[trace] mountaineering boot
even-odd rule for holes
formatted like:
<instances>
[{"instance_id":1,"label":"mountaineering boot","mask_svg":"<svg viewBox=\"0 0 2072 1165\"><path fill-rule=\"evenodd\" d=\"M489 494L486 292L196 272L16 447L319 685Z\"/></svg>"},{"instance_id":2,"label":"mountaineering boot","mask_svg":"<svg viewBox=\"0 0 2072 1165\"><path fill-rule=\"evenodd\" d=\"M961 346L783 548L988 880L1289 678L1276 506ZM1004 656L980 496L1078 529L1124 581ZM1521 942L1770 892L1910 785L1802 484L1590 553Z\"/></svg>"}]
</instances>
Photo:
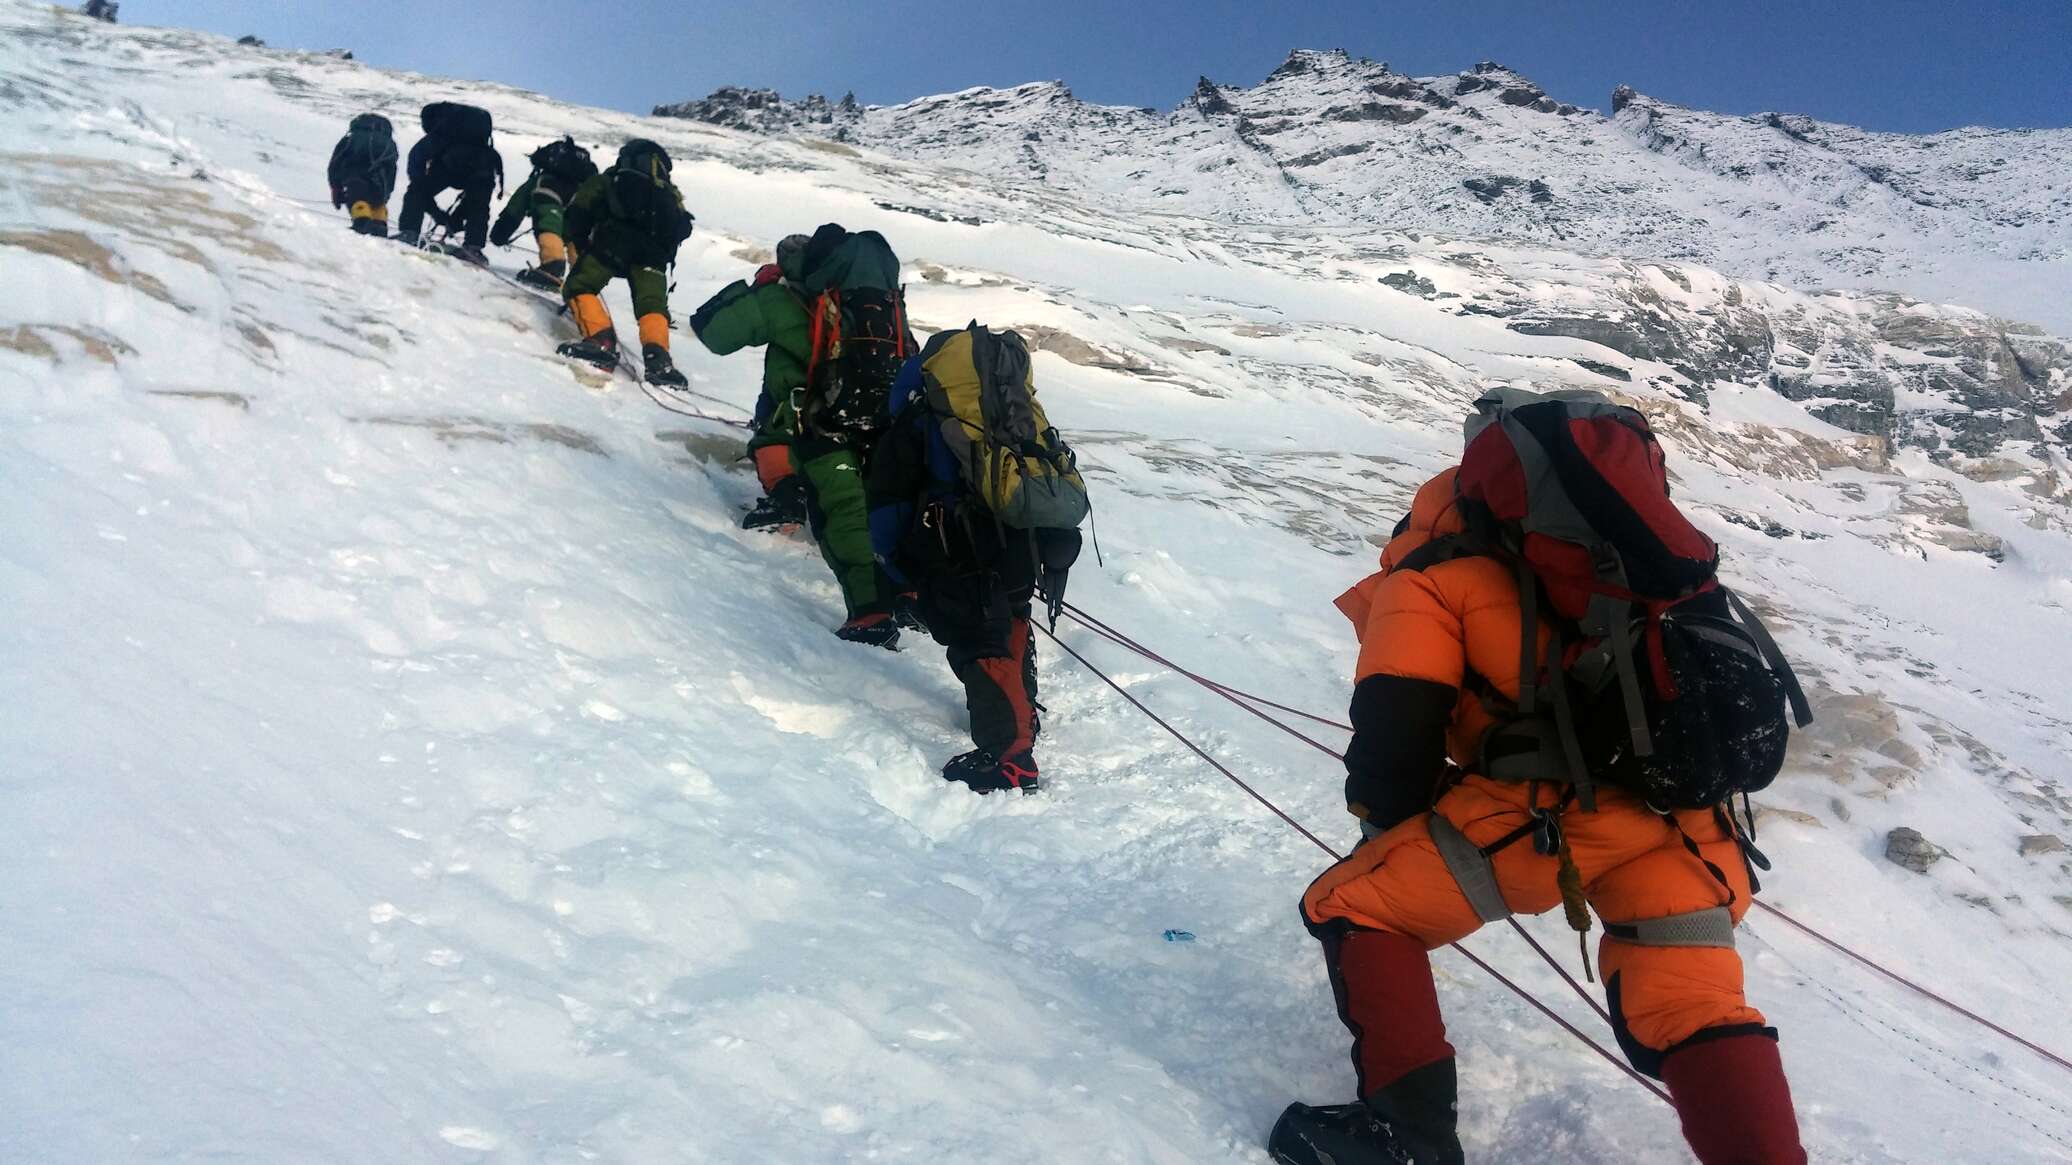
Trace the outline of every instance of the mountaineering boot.
<instances>
[{"instance_id":1,"label":"mountaineering boot","mask_svg":"<svg viewBox=\"0 0 2072 1165\"><path fill-rule=\"evenodd\" d=\"M1725 1034L1729 1029L1712 1029L1723 1034L1709 1037L1706 1030L1671 1052L1662 1061L1661 1078L1667 1084L1688 1142L1701 1165L1806 1165L1807 1155L1801 1144L1789 1088L1773 1033L1757 1030Z\"/></svg>"},{"instance_id":2,"label":"mountaineering boot","mask_svg":"<svg viewBox=\"0 0 2072 1165\"><path fill-rule=\"evenodd\" d=\"M687 388L687 378L676 369L667 348L656 344L643 344L644 377L648 383L669 388Z\"/></svg>"},{"instance_id":3,"label":"mountaineering boot","mask_svg":"<svg viewBox=\"0 0 2072 1165\"><path fill-rule=\"evenodd\" d=\"M386 205L376 206L363 199L352 201L350 208L351 226L356 233L384 239L389 234Z\"/></svg>"},{"instance_id":4,"label":"mountaineering boot","mask_svg":"<svg viewBox=\"0 0 2072 1165\"><path fill-rule=\"evenodd\" d=\"M544 261L535 267L527 267L515 276L518 282L547 291L559 291L566 276L567 264L566 260Z\"/></svg>"},{"instance_id":5,"label":"mountaineering boot","mask_svg":"<svg viewBox=\"0 0 2072 1165\"><path fill-rule=\"evenodd\" d=\"M1426 1158L1416 1157L1400 1142L1389 1125L1364 1102L1319 1106L1292 1103L1280 1116L1270 1134L1266 1147L1272 1161L1285 1165L1425 1165Z\"/></svg>"},{"instance_id":6,"label":"mountaineering boot","mask_svg":"<svg viewBox=\"0 0 2072 1165\"><path fill-rule=\"evenodd\" d=\"M449 245L443 249L445 253L470 264L484 267L488 266L488 259L480 247L465 245L453 246Z\"/></svg>"},{"instance_id":7,"label":"mountaineering boot","mask_svg":"<svg viewBox=\"0 0 2072 1165\"><path fill-rule=\"evenodd\" d=\"M904 629L926 634L929 629L921 610L917 593L910 591L898 594L893 601L893 619Z\"/></svg>"},{"instance_id":8,"label":"mountaineering boot","mask_svg":"<svg viewBox=\"0 0 2072 1165\"><path fill-rule=\"evenodd\" d=\"M855 617L835 630L835 635L846 641L896 651L900 633L899 625L888 614L877 613Z\"/></svg>"},{"instance_id":9,"label":"mountaineering boot","mask_svg":"<svg viewBox=\"0 0 2072 1165\"><path fill-rule=\"evenodd\" d=\"M558 355L584 362L605 370L616 369L619 358L619 343L615 332L607 330L578 340L561 344L555 349Z\"/></svg>"},{"instance_id":10,"label":"mountaineering boot","mask_svg":"<svg viewBox=\"0 0 2072 1165\"><path fill-rule=\"evenodd\" d=\"M1369 1108L1390 1127L1399 1144L1410 1152L1410 1159L1422 1165L1461 1165L1465 1157L1457 1135L1458 1086L1455 1061L1450 1057L1412 1070L1365 1098Z\"/></svg>"},{"instance_id":11,"label":"mountaineering boot","mask_svg":"<svg viewBox=\"0 0 2072 1165\"><path fill-rule=\"evenodd\" d=\"M416 231L399 230L388 237L405 246L415 248L420 246L420 236Z\"/></svg>"},{"instance_id":12,"label":"mountaineering boot","mask_svg":"<svg viewBox=\"0 0 2072 1165\"><path fill-rule=\"evenodd\" d=\"M687 379L675 368L669 352L669 317L663 312L645 312L638 317L637 326L645 370L645 378L648 383L670 388L687 388Z\"/></svg>"},{"instance_id":13,"label":"mountaineering boot","mask_svg":"<svg viewBox=\"0 0 2072 1165\"><path fill-rule=\"evenodd\" d=\"M806 484L803 476L795 474L778 482L768 495L760 499L741 520L741 528L745 530L777 530L788 533L806 524L808 520L808 508Z\"/></svg>"},{"instance_id":14,"label":"mountaineering boot","mask_svg":"<svg viewBox=\"0 0 2072 1165\"><path fill-rule=\"evenodd\" d=\"M1007 758L1002 758L985 749L978 749L953 757L941 772L946 781L964 783L980 794L1015 789L1027 794L1036 792L1040 787L1040 776L1032 754L1024 751Z\"/></svg>"}]
</instances>

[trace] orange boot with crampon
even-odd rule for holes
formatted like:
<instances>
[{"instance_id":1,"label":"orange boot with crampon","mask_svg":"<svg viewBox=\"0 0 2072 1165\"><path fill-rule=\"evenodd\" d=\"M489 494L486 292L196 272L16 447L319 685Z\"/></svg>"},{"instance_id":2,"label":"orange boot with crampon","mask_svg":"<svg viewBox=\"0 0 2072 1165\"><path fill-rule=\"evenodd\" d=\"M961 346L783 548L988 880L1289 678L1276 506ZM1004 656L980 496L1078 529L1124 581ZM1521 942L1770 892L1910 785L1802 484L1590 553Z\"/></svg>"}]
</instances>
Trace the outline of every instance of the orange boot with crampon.
<instances>
[{"instance_id":1,"label":"orange boot with crampon","mask_svg":"<svg viewBox=\"0 0 2072 1165\"><path fill-rule=\"evenodd\" d=\"M606 370L616 369L620 358L619 341L608 312L599 297L593 294L578 294L568 300L569 310L582 334L582 339L559 345L556 350L559 355L584 362Z\"/></svg>"},{"instance_id":2,"label":"orange boot with crampon","mask_svg":"<svg viewBox=\"0 0 2072 1165\"><path fill-rule=\"evenodd\" d=\"M688 383L686 377L674 367L669 348L669 318L661 313L650 313L640 316L639 323L645 378L648 383L667 388L686 388Z\"/></svg>"}]
</instances>

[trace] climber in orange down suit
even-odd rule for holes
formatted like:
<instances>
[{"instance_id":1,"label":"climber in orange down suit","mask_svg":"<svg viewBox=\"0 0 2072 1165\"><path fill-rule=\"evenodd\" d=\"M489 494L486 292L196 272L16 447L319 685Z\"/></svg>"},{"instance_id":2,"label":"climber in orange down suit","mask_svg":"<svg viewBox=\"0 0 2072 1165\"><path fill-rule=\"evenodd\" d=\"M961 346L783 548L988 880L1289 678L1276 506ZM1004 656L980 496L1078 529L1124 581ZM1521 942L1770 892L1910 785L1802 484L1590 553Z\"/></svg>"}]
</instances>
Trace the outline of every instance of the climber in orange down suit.
<instances>
[{"instance_id":1,"label":"climber in orange down suit","mask_svg":"<svg viewBox=\"0 0 2072 1165\"><path fill-rule=\"evenodd\" d=\"M1312 883L1301 901L1305 924L1321 941L1341 1018L1351 1031L1359 1096L1417 1161L1457 1161L1455 1055L1440 1016L1428 953L1510 913L1539 914L1562 903L1558 858L1529 843L1505 845L1487 859L1479 909L1442 855L1441 843L1466 838L1468 855L1532 829L1534 808L1557 812L1587 901L1608 924L1598 952L1619 1045L1638 1069L1667 1083L1692 1148L1702 1163L1805 1163L1774 1032L1744 998L1742 965L1724 921L1738 922L1750 905L1750 876L1727 823L1708 809L1658 815L1630 793L1599 786L1596 812L1560 811L1567 790L1559 781L1507 783L1450 768L1447 757L1472 758L1492 718L1486 699L1518 699L1523 619L1515 574L1495 558L1469 556L1398 570L1420 545L1461 528L1452 469L1427 483L1381 558L1381 569L1337 600L1360 638L1346 796L1370 839ZM1688 917L1706 922L1697 935L1678 926Z\"/></svg>"}]
</instances>

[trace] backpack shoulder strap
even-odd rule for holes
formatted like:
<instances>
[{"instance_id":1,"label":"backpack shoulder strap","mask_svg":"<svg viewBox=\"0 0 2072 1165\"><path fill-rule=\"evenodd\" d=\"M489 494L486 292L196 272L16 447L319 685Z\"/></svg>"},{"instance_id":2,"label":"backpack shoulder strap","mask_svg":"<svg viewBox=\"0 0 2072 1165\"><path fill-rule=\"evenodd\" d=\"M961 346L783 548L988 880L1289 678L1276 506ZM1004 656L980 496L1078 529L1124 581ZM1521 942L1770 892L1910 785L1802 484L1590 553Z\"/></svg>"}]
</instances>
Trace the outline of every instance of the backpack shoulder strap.
<instances>
[{"instance_id":1,"label":"backpack shoulder strap","mask_svg":"<svg viewBox=\"0 0 2072 1165\"><path fill-rule=\"evenodd\" d=\"M1765 625L1731 588L1721 586L1732 608L1745 627L1765 661L1782 683L1797 726L1803 728L1814 722L1810 704L1793 670Z\"/></svg>"},{"instance_id":2,"label":"backpack shoulder strap","mask_svg":"<svg viewBox=\"0 0 2072 1165\"><path fill-rule=\"evenodd\" d=\"M809 389L813 387L816 376L828 350L839 339L840 317L840 302L838 293L833 288L806 298L804 305L809 317L808 354L806 365L806 379ZM830 319L835 334L830 335Z\"/></svg>"},{"instance_id":3,"label":"backpack shoulder strap","mask_svg":"<svg viewBox=\"0 0 2072 1165\"><path fill-rule=\"evenodd\" d=\"M1487 553L1462 534L1448 534L1433 538L1407 555L1393 566L1392 570L1421 572L1445 562L1460 558L1482 555Z\"/></svg>"}]
</instances>

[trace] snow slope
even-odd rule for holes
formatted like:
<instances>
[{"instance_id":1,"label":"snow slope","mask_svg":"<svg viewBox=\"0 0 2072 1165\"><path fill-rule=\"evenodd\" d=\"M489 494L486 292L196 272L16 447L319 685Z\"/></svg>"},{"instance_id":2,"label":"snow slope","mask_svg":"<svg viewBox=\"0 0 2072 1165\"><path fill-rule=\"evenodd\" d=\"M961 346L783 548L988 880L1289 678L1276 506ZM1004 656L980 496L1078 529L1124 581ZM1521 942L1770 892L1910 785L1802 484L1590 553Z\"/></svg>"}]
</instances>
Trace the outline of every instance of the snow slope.
<instances>
[{"instance_id":1,"label":"snow slope","mask_svg":"<svg viewBox=\"0 0 2072 1165\"><path fill-rule=\"evenodd\" d=\"M1604 305L1603 287L1646 285L1699 321L1733 296L1844 336L1844 316L1972 319L1959 310L1831 297L1547 251L1145 217L822 143L773 140L165 31L97 25L12 0L0 9L0 436L0 880L10 890L0 980L0 1161L1247 1161L1283 1102L1345 1095L1344 1037L1293 903L1320 856L1054 650L1045 650L1045 794L977 800L933 773L962 738L956 685L928 645L892 656L836 644L837 594L811 547L733 528L754 490L731 429L664 413L622 379L600 387L545 354L564 326L542 302L478 272L352 236L323 202L322 162L349 115L454 96L490 106L507 156L560 132L607 144L639 131L666 142L700 223L676 272L680 313L787 233L829 219L886 230L908 262L916 322L1015 324L1039 340L1042 389L1095 475L1104 561L1075 571L1073 598L1189 665L1327 714L1342 706L1352 642L1328 600L1360 575L1412 489L1456 448L1459 412L1483 383L1625 387L1664 424L1684 491L1811 679L1823 718L1762 804L1772 901L2050 1045L2070 1046L2072 860L2024 838L2072 837L2072 795L2063 784L2072 564L2058 408L1976 454L1841 430L1766 381L1708 383L1572 336L1532 334L1378 282L1407 265L1468 298ZM2072 1094L2064 1076L1760 919L1743 933L1753 995L1779 1025L1814 1157L1847 1162L2072 1160ZM1479 1160L1682 1160L1671 1114L1461 960L1440 955L1441 991L1463 1059L1464 1136ZM1068 630L1065 636L1326 838L1349 843L1335 765L1143 662ZM1595 1022L1513 938L1492 932L1469 944L1588 1028ZM677 347L699 390L746 408L757 362L703 358L686 336ZM1882 860L1886 830L1913 825L1950 855L1920 876ZM1945 429L1973 411L1905 381L1893 405ZM1866 360L1964 362L1881 341ZM1573 945L1550 918L1532 926L1557 951Z\"/></svg>"},{"instance_id":2,"label":"snow slope","mask_svg":"<svg viewBox=\"0 0 2072 1165\"><path fill-rule=\"evenodd\" d=\"M1200 81L1194 93L1169 112L1083 103L1058 81L932 96L890 107L782 99L768 90L723 89L703 100L656 107L657 112L762 132L815 135L1042 185L1133 209L1287 224L1374 224L1454 238L1498 238L1632 258L1692 262L1797 287L1883 290L1968 305L2072 334L2072 129L1965 129L1930 135L1879 134L1784 113L1737 117L1678 107L1621 87L1610 96L1610 116L1556 102L1529 79L1490 61L1446 77L1410 77L1340 51L1298 50L1257 86Z\"/></svg>"}]
</instances>

